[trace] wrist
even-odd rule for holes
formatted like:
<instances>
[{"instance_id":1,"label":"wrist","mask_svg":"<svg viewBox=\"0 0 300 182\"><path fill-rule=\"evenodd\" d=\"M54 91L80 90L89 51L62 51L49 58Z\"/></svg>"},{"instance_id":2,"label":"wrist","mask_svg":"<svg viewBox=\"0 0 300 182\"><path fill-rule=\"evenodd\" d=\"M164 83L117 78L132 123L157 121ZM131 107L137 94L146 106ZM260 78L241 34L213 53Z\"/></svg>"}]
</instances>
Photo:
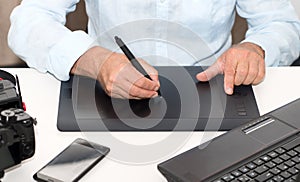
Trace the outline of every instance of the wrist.
<instances>
[{"instance_id":1,"label":"wrist","mask_svg":"<svg viewBox=\"0 0 300 182\"><path fill-rule=\"evenodd\" d=\"M103 63L111 56L112 52L108 50L98 46L96 46L89 49L76 61L71 70L70 73L73 74L91 77L91 78L96 79L99 73L99 71Z\"/></svg>"},{"instance_id":2,"label":"wrist","mask_svg":"<svg viewBox=\"0 0 300 182\"><path fill-rule=\"evenodd\" d=\"M265 57L265 52L263 48L262 50L262 47L254 43L248 42L243 42L245 43L240 43L243 45L250 48L254 51L260 56L264 59Z\"/></svg>"}]
</instances>

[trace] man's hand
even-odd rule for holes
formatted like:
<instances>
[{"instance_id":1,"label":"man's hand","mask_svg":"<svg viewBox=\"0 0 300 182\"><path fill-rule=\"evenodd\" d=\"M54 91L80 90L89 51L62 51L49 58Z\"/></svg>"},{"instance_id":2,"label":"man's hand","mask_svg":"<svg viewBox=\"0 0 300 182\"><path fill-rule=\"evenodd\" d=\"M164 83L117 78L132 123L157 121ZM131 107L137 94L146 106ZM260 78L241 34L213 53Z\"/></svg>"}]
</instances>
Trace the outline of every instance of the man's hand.
<instances>
[{"instance_id":1,"label":"man's hand","mask_svg":"<svg viewBox=\"0 0 300 182\"><path fill-rule=\"evenodd\" d=\"M146 78L139 72L134 68L125 55L117 53L112 52L103 48L97 46L90 49L84 54L79 58L72 68L71 73L76 74L87 76L91 77L98 80L107 94L112 97L119 98L140 99L145 98L149 98L157 96L157 91L160 87L158 77L158 72L151 66L142 60L138 60L149 75L152 79L152 81Z\"/></svg>"},{"instance_id":2,"label":"man's hand","mask_svg":"<svg viewBox=\"0 0 300 182\"><path fill-rule=\"evenodd\" d=\"M209 67L209 68L196 76L199 81L207 81L209 80L218 74L224 74L224 89L227 94L231 95L233 92L234 85L239 85L243 84L245 85L254 84L258 84L264 79L265 73L264 51L258 45L251 43L246 42L233 46L221 55L214 64Z\"/></svg>"}]
</instances>

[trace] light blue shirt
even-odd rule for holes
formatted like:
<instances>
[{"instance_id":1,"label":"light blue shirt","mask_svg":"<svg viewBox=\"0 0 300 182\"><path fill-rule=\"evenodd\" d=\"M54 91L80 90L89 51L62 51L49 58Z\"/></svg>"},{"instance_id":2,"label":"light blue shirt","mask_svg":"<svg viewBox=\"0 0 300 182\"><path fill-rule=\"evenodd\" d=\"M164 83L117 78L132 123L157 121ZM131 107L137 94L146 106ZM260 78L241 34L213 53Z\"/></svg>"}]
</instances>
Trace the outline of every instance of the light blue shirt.
<instances>
[{"instance_id":1,"label":"light blue shirt","mask_svg":"<svg viewBox=\"0 0 300 182\"><path fill-rule=\"evenodd\" d=\"M289 0L191 0L187 1L179 0L85 0L87 13L89 17L88 28L88 34L82 31L71 31L64 27L66 14L75 10L76 4L79 0L23 0L20 6L16 7L11 16L11 26L8 38L9 45L15 53L29 65L43 72L50 72L61 80L69 80L69 72L76 60L88 49L94 45L100 45L114 51L119 51L113 39L115 35L121 37L138 57L142 57L153 65L183 65L210 64L215 61L217 57L231 46L231 29L234 22L235 10L243 17L247 19L249 27L244 41L257 44L265 50L265 60L267 66L273 66L288 65L299 56L300 48L300 23L294 10Z\"/></svg>"}]
</instances>

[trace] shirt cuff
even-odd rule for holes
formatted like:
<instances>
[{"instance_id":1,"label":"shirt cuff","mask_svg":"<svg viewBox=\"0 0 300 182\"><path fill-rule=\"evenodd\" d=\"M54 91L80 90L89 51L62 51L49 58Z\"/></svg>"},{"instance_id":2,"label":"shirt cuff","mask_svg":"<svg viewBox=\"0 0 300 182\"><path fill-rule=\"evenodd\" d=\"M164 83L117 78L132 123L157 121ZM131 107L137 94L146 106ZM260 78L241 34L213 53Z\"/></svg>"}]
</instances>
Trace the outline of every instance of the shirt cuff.
<instances>
[{"instance_id":1,"label":"shirt cuff","mask_svg":"<svg viewBox=\"0 0 300 182\"><path fill-rule=\"evenodd\" d=\"M48 71L54 75L57 79L64 81L68 80L70 78L69 74L71 69L80 56L84 54L92 45L94 41L89 35L82 31L73 31L75 32L70 32L66 34L67 35L53 47L50 49L49 54L49 59L47 67Z\"/></svg>"},{"instance_id":2,"label":"shirt cuff","mask_svg":"<svg viewBox=\"0 0 300 182\"><path fill-rule=\"evenodd\" d=\"M266 39L265 36L256 35L254 36L248 37L244 40L241 42L250 42L256 44L262 48L265 52L265 65L268 66L279 66L279 62L280 52L279 48L273 45L271 41Z\"/></svg>"}]
</instances>

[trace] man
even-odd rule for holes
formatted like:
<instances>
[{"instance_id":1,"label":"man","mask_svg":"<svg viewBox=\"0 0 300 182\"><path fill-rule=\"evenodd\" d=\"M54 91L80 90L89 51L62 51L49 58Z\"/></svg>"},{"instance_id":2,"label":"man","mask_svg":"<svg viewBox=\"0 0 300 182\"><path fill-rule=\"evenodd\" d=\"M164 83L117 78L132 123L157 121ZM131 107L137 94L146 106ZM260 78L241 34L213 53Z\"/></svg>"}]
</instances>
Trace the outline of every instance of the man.
<instances>
[{"instance_id":1,"label":"man","mask_svg":"<svg viewBox=\"0 0 300 182\"><path fill-rule=\"evenodd\" d=\"M145 78L135 70L124 55L105 48L101 45L90 46L98 37L117 26L123 25L132 32L141 30L155 34L160 38L161 32L165 32L167 37L169 32L177 33L178 29L168 30L168 23L154 23L148 31L148 27L125 26L131 22L143 20L150 23L154 20L158 20L172 22L187 28L199 36L218 58L207 70L197 75L197 80L206 81L218 74L224 74L224 89L227 94L232 94L234 85L249 84L258 84L263 80L265 73L265 66L273 66L288 65L299 56L300 48L300 23L291 4L288 0L233 0L221 1L213 0L209 1L201 0L186 1L152 0L145 1L135 0L85 0L86 7L89 18L88 34L81 31L72 32L64 27L65 15L74 10L79 0L66 0L62 1L44 0L23 0L21 5L14 10L11 16L11 28L9 34L9 44L13 51L31 66L43 72L47 71L53 74L60 80L69 80L69 73L89 76L98 80L109 96L121 98L132 98L137 99L155 97L159 88L158 74L156 70L144 61L139 59L151 77L152 81ZM249 26L246 38L242 43L232 46L230 33L234 20L234 9L243 17L247 19ZM156 42L152 48L163 55L168 51L168 47ZM144 52L149 49L142 46L138 50ZM186 60L180 60L184 66ZM178 37L185 36L178 33Z\"/></svg>"}]
</instances>

